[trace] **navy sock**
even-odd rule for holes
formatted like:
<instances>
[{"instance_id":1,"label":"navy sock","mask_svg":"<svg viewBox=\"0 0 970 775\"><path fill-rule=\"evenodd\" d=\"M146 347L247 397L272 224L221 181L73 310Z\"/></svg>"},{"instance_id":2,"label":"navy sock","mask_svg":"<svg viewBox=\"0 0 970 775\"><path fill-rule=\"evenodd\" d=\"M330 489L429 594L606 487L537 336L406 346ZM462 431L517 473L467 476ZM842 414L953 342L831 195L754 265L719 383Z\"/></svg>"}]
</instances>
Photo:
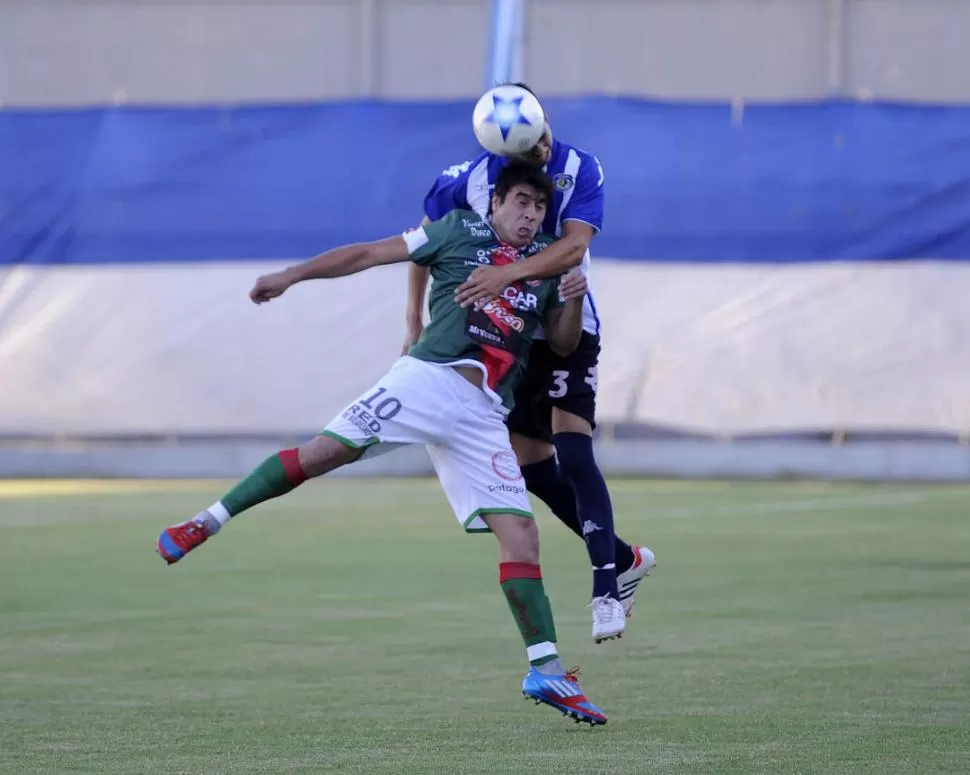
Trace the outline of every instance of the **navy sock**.
<instances>
[{"instance_id":1,"label":"navy sock","mask_svg":"<svg viewBox=\"0 0 970 775\"><path fill-rule=\"evenodd\" d=\"M579 519L576 495L571 482L563 473L554 454L550 457L537 463L521 466L522 474L528 491L543 501L556 517L579 537L583 537Z\"/></svg>"},{"instance_id":2,"label":"navy sock","mask_svg":"<svg viewBox=\"0 0 970 775\"><path fill-rule=\"evenodd\" d=\"M578 506L575 492L572 482L562 469L554 455L542 461L520 467L528 491L540 499L552 512L556 517L578 537L583 538L578 513ZM631 547L619 537L614 538L616 570L621 573L632 567L636 559Z\"/></svg>"},{"instance_id":3,"label":"navy sock","mask_svg":"<svg viewBox=\"0 0 970 775\"><path fill-rule=\"evenodd\" d=\"M593 598L609 595L618 600L614 521L610 496L604 479L595 461L591 437L580 433L559 433L554 436L554 442L561 467L572 481L577 497L579 515L582 531L593 567Z\"/></svg>"},{"instance_id":4,"label":"navy sock","mask_svg":"<svg viewBox=\"0 0 970 775\"><path fill-rule=\"evenodd\" d=\"M614 543L615 549L615 561L618 574L631 569L636 561L636 558L630 545L623 541L620 537L615 535L615 539Z\"/></svg>"}]
</instances>

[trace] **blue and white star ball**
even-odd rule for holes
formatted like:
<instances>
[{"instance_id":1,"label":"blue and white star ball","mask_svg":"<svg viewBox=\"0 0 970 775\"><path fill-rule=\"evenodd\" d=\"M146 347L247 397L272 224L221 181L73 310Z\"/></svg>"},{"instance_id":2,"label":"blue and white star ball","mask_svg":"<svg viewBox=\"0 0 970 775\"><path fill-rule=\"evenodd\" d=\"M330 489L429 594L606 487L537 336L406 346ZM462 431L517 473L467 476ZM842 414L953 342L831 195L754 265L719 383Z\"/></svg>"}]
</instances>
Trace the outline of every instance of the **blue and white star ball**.
<instances>
[{"instance_id":1,"label":"blue and white star ball","mask_svg":"<svg viewBox=\"0 0 970 775\"><path fill-rule=\"evenodd\" d=\"M473 113L473 130L480 144L489 152L502 156L521 154L529 151L536 145L543 135L545 128L544 110L536 97L528 91L518 86L504 85L491 88L478 100Z\"/></svg>"}]
</instances>

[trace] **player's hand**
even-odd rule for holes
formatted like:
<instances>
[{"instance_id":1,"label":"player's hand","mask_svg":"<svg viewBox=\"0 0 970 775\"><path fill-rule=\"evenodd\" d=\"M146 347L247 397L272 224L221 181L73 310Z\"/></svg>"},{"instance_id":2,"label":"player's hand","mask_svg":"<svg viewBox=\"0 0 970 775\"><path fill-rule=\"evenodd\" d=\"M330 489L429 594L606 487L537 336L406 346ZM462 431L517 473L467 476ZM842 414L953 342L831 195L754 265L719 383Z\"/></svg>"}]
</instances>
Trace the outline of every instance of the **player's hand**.
<instances>
[{"instance_id":1,"label":"player's hand","mask_svg":"<svg viewBox=\"0 0 970 775\"><path fill-rule=\"evenodd\" d=\"M406 355L412 346L417 342L424 330L424 326L422 320L408 320L406 324L406 334L401 353L402 355Z\"/></svg>"},{"instance_id":2,"label":"player's hand","mask_svg":"<svg viewBox=\"0 0 970 775\"><path fill-rule=\"evenodd\" d=\"M559 292L561 300L565 302L576 298L585 296L588 291L588 287L586 278L579 267L573 269L562 277L560 281Z\"/></svg>"},{"instance_id":3,"label":"player's hand","mask_svg":"<svg viewBox=\"0 0 970 775\"><path fill-rule=\"evenodd\" d=\"M481 266L476 268L465 282L460 285L456 291L456 300L460 307L466 308L478 302L486 302L501 296L504 290L515 281L514 266L509 264L500 266Z\"/></svg>"},{"instance_id":4,"label":"player's hand","mask_svg":"<svg viewBox=\"0 0 970 775\"><path fill-rule=\"evenodd\" d=\"M251 299L254 303L259 304L267 302L282 295L293 283L293 282L286 270L265 275L258 278L249 295Z\"/></svg>"}]
</instances>

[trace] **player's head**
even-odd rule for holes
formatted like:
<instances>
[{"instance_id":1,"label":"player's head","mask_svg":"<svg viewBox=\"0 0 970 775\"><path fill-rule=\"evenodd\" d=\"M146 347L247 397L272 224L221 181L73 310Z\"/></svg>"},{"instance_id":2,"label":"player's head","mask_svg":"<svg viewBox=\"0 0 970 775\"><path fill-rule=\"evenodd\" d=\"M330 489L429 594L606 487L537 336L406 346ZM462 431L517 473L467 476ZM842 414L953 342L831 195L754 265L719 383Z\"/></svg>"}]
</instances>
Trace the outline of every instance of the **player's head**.
<instances>
[{"instance_id":1,"label":"player's head","mask_svg":"<svg viewBox=\"0 0 970 775\"><path fill-rule=\"evenodd\" d=\"M535 146L527 152L517 157L535 164L546 165L551 157L553 139L548 114L545 112L545 129L543 135ZM539 99L533 89L523 82L516 82L511 84L523 89Z\"/></svg>"},{"instance_id":2,"label":"player's head","mask_svg":"<svg viewBox=\"0 0 970 775\"><path fill-rule=\"evenodd\" d=\"M523 247L532 241L540 227L553 198L553 184L551 178L533 163L513 160L502 169L497 177L491 200L492 224L501 240L517 247Z\"/></svg>"}]
</instances>

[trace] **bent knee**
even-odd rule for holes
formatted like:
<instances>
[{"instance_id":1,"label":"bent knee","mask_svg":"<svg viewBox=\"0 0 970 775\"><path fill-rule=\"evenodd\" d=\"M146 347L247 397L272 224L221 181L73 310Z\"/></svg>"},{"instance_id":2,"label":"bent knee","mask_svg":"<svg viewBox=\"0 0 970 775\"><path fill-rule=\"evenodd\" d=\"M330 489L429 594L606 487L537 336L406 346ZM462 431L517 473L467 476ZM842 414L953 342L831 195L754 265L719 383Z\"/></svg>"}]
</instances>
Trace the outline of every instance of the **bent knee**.
<instances>
[{"instance_id":1,"label":"bent knee","mask_svg":"<svg viewBox=\"0 0 970 775\"><path fill-rule=\"evenodd\" d=\"M562 468L569 472L585 469L596 465L592 441L592 437L583 433L560 433L555 436L555 445L558 459Z\"/></svg>"},{"instance_id":2,"label":"bent knee","mask_svg":"<svg viewBox=\"0 0 970 775\"><path fill-rule=\"evenodd\" d=\"M299 447L299 461L306 475L310 478L323 475L341 466L359 459L363 453L365 449L352 447L324 434L320 434Z\"/></svg>"}]
</instances>

